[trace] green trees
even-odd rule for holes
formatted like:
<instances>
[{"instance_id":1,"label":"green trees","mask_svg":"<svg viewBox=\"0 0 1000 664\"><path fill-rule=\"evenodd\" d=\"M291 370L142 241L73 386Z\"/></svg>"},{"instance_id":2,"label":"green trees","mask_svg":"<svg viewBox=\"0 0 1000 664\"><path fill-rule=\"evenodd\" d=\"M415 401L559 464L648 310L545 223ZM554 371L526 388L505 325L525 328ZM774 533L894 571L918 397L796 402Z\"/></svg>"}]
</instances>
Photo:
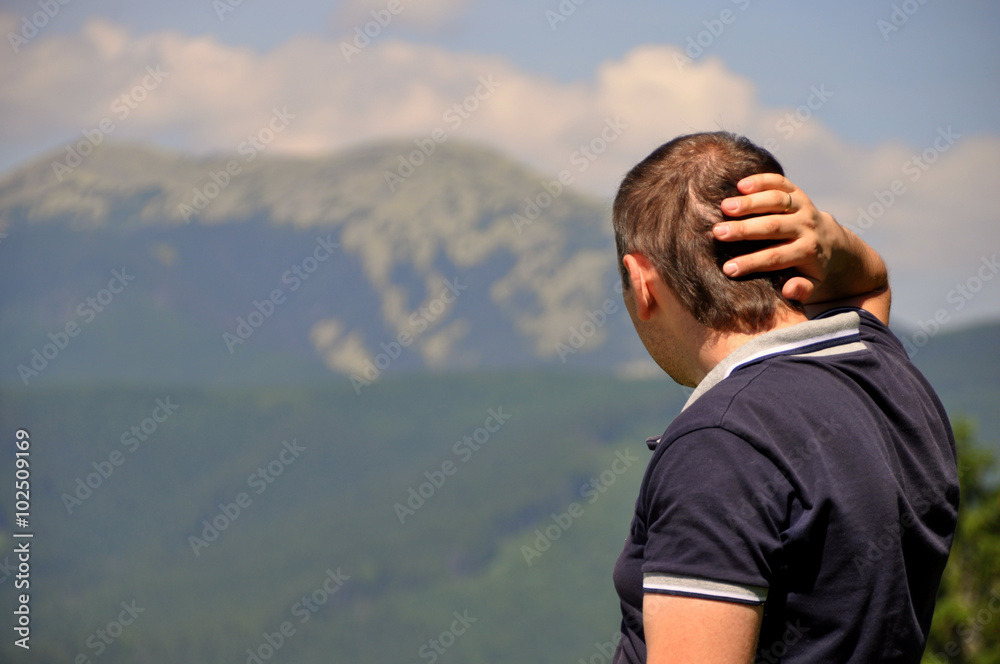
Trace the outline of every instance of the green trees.
<instances>
[{"instance_id":1,"label":"green trees","mask_svg":"<svg viewBox=\"0 0 1000 664\"><path fill-rule=\"evenodd\" d=\"M958 421L955 428L962 496L956 537L942 582L930 636L922 662L926 664L1000 664L1000 487L997 483L995 457L992 451L976 446L969 423Z\"/></svg>"}]
</instances>

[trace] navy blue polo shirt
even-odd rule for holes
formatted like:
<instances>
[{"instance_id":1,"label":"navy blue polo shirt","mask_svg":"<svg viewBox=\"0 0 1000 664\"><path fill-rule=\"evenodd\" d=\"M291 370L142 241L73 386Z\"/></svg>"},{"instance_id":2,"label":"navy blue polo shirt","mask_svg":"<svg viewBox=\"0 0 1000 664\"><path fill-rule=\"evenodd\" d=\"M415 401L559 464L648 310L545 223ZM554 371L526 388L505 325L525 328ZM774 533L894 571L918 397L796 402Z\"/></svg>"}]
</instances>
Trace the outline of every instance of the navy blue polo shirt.
<instances>
[{"instance_id":1,"label":"navy blue polo shirt","mask_svg":"<svg viewBox=\"0 0 1000 664\"><path fill-rule=\"evenodd\" d=\"M622 636L613 662L646 662L641 606L644 593L662 593L765 606L756 662L918 663L925 645L938 588L955 529L959 497L954 440L944 407L894 335L870 313L856 309L839 309L809 322L768 332L736 350L708 374L663 435L649 442L654 451L642 482L630 531L613 573L623 612Z\"/></svg>"}]
</instances>

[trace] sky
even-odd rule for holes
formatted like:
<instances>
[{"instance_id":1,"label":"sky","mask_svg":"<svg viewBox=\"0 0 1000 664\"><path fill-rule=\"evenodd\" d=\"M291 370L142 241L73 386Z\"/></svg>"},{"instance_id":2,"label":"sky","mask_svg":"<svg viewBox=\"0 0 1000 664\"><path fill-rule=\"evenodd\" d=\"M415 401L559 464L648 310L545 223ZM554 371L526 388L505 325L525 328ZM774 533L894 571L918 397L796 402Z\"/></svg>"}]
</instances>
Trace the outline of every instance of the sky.
<instances>
[{"instance_id":1,"label":"sky","mask_svg":"<svg viewBox=\"0 0 1000 664\"><path fill-rule=\"evenodd\" d=\"M259 136L277 112L288 125L264 147L275 154L322 155L383 138L477 141L498 148L548 176L571 168L578 186L608 201L626 170L667 139L693 131L724 129L744 134L775 152L793 182L882 253L889 265L894 291L894 321L933 333L1000 318L1000 239L991 178L1000 159L1000 4L983 0L851 0L835 3L747 0L676 2L589 0L285 0L180 0L164 3L117 0L0 0L0 113L0 173L83 142L127 139L197 154L232 152L249 136Z\"/></svg>"}]
</instances>

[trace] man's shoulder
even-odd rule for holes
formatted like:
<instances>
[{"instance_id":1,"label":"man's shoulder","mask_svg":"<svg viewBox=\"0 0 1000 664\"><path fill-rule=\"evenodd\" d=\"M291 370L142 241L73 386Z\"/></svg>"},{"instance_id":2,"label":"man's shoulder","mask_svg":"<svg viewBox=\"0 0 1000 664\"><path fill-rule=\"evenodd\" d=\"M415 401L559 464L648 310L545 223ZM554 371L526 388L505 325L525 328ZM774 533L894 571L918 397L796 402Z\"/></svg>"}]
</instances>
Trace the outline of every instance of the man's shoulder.
<instances>
[{"instance_id":1,"label":"man's shoulder","mask_svg":"<svg viewBox=\"0 0 1000 664\"><path fill-rule=\"evenodd\" d=\"M721 428L756 445L761 432L769 440L786 435L799 435L811 426L836 419L849 427L875 426L872 417L861 417L861 411L880 410L879 403L898 403L902 409L938 410L939 401L931 386L911 362L903 346L887 327L865 310L841 309L829 312L819 320L806 322L798 329L785 329L737 351L709 374L659 440L661 445L668 446L675 440L704 429Z\"/></svg>"},{"instance_id":2,"label":"man's shoulder","mask_svg":"<svg viewBox=\"0 0 1000 664\"><path fill-rule=\"evenodd\" d=\"M853 310L858 314L856 327L846 331L854 334L825 340L800 347L779 348L773 352L767 351L738 364L692 399L670 425L661 440L665 443L701 429L722 428L732 432L742 432L753 428L790 426L799 419L798 413L836 410L848 395L869 398L871 389L891 391L895 389L890 380L895 371L886 369L888 365L909 364L905 351L893 334L878 320L866 312Z\"/></svg>"},{"instance_id":3,"label":"man's shoulder","mask_svg":"<svg viewBox=\"0 0 1000 664\"><path fill-rule=\"evenodd\" d=\"M851 307L842 307L825 312L812 320L821 320L844 313L855 313L858 317L858 328L862 340L874 344L876 350L889 353L899 361L908 362L911 354L904 344L888 326L871 313L863 309Z\"/></svg>"}]
</instances>

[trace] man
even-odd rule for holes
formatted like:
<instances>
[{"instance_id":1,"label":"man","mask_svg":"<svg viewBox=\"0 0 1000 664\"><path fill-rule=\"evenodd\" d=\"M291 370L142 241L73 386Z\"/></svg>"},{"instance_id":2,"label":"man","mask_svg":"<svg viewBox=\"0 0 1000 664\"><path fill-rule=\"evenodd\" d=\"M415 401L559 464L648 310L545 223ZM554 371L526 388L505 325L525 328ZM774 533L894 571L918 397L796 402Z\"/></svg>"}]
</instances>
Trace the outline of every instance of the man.
<instances>
[{"instance_id":1,"label":"man","mask_svg":"<svg viewBox=\"0 0 1000 664\"><path fill-rule=\"evenodd\" d=\"M810 662L919 662L932 618L935 596L953 537L959 503L954 443L944 408L887 326L891 298L883 262L874 251L812 204L784 175L772 155L740 137L721 132L678 137L655 151L625 176L614 203L613 216L626 307L649 354L676 381L696 390L663 435L649 442L654 451L642 482L629 535L613 574L624 617L615 662Z\"/></svg>"}]
</instances>

